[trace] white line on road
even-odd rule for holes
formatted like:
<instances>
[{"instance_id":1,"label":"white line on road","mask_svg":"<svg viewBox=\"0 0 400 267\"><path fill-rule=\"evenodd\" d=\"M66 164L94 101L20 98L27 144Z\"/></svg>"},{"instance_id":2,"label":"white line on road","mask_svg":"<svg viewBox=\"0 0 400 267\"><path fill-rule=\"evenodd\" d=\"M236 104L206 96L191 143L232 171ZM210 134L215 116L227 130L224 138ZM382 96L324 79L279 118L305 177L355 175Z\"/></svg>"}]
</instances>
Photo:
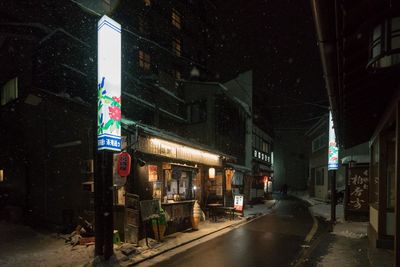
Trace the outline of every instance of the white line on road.
<instances>
[{"instance_id":1,"label":"white line on road","mask_svg":"<svg viewBox=\"0 0 400 267\"><path fill-rule=\"evenodd\" d=\"M318 227L318 221L309 209L309 211L313 219L313 225L310 231L307 235L305 239L305 242L310 242L311 240L314 236L317 231Z\"/></svg>"}]
</instances>

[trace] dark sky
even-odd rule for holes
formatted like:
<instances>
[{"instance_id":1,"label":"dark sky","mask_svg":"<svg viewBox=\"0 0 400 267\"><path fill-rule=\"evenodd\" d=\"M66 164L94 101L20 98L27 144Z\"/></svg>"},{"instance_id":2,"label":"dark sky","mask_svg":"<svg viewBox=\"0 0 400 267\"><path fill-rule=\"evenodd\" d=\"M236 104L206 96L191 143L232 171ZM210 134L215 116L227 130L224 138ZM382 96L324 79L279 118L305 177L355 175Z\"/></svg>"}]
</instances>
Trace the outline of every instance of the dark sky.
<instances>
[{"instance_id":1,"label":"dark sky","mask_svg":"<svg viewBox=\"0 0 400 267\"><path fill-rule=\"evenodd\" d=\"M262 117L261 124L265 121L277 129L288 128L305 128L316 121L308 119L317 117L328 110L309 103L316 103L324 106L328 105L313 21L309 0L258 0L244 1L235 0L225 1L219 0L215 2L222 15L218 18L222 21L221 37L224 42L220 52L221 58L218 68L222 79L229 79L233 77L239 72L252 68L254 72L254 100L255 118Z\"/></svg>"}]
</instances>

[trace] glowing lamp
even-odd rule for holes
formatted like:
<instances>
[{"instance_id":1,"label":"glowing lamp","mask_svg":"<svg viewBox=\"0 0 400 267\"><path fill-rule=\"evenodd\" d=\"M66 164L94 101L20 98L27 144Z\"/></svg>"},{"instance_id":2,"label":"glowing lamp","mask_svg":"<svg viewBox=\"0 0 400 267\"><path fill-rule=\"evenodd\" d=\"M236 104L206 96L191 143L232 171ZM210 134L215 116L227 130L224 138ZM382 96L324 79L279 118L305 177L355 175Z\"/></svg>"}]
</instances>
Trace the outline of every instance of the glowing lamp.
<instances>
[{"instance_id":1,"label":"glowing lamp","mask_svg":"<svg viewBox=\"0 0 400 267\"><path fill-rule=\"evenodd\" d=\"M209 177L210 179L214 179L215 177L215 168L209 168Z\"/></svg>"}]
</instances>

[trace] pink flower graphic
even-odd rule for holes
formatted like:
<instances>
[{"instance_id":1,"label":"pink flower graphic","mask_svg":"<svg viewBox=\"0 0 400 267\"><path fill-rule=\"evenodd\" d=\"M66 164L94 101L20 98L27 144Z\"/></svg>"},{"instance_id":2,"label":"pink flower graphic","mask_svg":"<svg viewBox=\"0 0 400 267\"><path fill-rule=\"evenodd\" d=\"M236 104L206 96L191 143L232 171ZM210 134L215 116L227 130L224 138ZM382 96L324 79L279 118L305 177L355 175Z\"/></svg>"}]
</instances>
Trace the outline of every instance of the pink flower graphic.
<instances>
[{"instance_id":1,"label":"pink flower graphic","mask_svg":"<svg viewBox=\"0 0 400 267\"><path fill-rule=\"evenodd\" d=\"M121 103L121 97L112 96L114 97L112 97L116 102Z\"/></svg>"},{"instance_id":2,"label":"pink flower graphic","mask_svg":"<svg viewBox=\"0 0 400 267\"><path fill-rule=\"evenodd\" d=\"M112 119L116 121L120 121L121 119L121 111L119 107L108 107L109 111L109 117Z\"/></svg>"}]
</instances>

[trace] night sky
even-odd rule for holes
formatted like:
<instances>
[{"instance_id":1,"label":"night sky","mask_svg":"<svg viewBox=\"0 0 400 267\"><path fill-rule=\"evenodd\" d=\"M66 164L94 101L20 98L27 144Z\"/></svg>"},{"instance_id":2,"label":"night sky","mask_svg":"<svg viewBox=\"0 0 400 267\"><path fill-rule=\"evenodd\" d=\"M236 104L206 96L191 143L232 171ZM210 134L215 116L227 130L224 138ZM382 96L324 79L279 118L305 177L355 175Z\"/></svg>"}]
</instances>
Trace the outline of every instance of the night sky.
<instances>
[{"instance_id":1,"label":"night sky","mask_svg":"<svg viewBox=\"0 0 400 267\"><path fill-rule=\"evenodd\" d=\"M328 110L325 108L317 107L317 105L328 106L326 93L310 4L308 0L290 0L222 1L218 0L215 5L222 15L218 18L222 23L221 33L222 45L220 49L220 58L216 64L221 80L227 80L233 78L240 72L250 69L254 70L254 118L260 126L272 125L276 130L286 130L307 128L316 121L317 117Z\"/></svg>"}]
</instances>

